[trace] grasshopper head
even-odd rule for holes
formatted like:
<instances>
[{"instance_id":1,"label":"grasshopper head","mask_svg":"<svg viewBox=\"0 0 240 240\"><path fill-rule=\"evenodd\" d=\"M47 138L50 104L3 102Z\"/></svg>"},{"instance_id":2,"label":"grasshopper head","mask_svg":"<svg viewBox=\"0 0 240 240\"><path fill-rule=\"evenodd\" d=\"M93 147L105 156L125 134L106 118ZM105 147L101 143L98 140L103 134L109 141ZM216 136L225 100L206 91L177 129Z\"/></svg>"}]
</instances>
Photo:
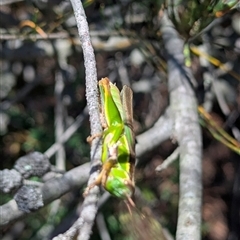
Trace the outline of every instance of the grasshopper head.
<instances>
[{"instance_id":1,"label":"grasshopper head","mask_svg":"<svg viewBox=\"0 0 240 240\"><path fill-rule=\"evenodd\" d=\"M116 197L124 199L129 199L133 195L135 187L134 188L134 184L131 180L128 173L125 170L117 168L112 168L110 172L107 180L105 186L104 186L106 190Z\"/></svg>"}]
</instances>

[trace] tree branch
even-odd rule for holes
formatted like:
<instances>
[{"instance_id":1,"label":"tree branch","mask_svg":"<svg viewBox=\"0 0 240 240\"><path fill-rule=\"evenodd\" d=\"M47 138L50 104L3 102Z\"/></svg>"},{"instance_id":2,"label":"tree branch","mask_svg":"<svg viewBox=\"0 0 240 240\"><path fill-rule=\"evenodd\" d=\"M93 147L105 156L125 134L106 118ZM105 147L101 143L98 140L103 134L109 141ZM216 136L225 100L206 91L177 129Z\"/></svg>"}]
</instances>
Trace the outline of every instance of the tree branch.
<instances>
[{"instance_id":1,"label":"tree branch","mask_svg":"<svg viewBox=\"0 0 240 240\"><path fill-rule=\"evenodd\" d=\"M45 207L49 203L65 194L71 190L80 188L87 180L89 173L90 165L87 163L69 171L59 178L55 178L46 182L42 187L42 194L44 205ZM15 200L12 200L7 203L1 206L0 207L0 211L1 215L0 220L0 226L2 227L7 225L18 219L27 215L27 213L19 210Z\"/></svg>"},{"instance_id":2,"label":"tree branch","mask_svg":"<svg viewBox=\"0 0 240 240\"><path fill-rule=\"evenodd\" d=\"M137 141L136 150L137 156L140 156L149 151L150 151L156 147L164 141L170 138L171 136L172 131L173 127L173 120L172 116L171 111L168 107L165 112L158 120L154 125L154 126L147 131L137 136Z\"/></svg>"},{"instance_id":3,"label":"tree branch","mask_svg":"<svg viewBox=\"0 0 240 240\"><path fill-rule=\"evenodd\" d=\"M201 130L198 122L197 105L196 99L191 85L194 80L191 71L185 67L184 63L183 46L183 40L180 38L166 14L165 13L161 21L161 30L163 35L163 39L168 56L167 60L169 77L168 78L168 84L170 96L170 107L173 113L174 125L174 136L178 142L180 153L180 188L179 209L177 230L176 237L177 240L184 239L184 240L193 239L197 240L201 238L201 214L202 184L201 180L202 176L201 164L202 152Z\"/></svg>"},{"instance_id":4,"label":"tree branch","mask_svg":"<svg viewBox=\"0 0 240 240\"><path fill-rule=\"evenodd\" d=\"M77 24L78 31L79 35L82 45L83 52L86 77L86 94L87 104L89 111L90 119L91 135L94 136L102 132L102 128L100 118L100 114L98 100L98 84L97 77L96 64L95 57L89 33L89 29L84 10L82 4L80 0L71 0L72 5ZM66 233L67 234L71 233L72 234L67 238L70 239L78 232L78 238L84 239L88 240L91 233L92 226L97 212L97 204L99 192L99 187L95 186L86 197L83 203L83 208L80 215L78 220L75 223ZM98 174L96 170L101 164L101 143L99 138L95 138L92 142L91 149L91 167L92 171L89 178L88 185L91 185L94 181ZM65 239L64 234L60 236L59 235L59 239Z\"/></svg>"}]
</instances>

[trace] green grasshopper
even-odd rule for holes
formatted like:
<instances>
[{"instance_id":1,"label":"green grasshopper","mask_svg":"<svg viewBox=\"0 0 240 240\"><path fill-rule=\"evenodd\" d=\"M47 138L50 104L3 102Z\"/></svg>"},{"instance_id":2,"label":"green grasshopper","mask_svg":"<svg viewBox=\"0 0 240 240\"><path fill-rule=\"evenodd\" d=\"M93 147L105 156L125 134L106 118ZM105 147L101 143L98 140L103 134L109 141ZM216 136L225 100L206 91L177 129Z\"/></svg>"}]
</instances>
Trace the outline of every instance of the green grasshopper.
<instances>
[{"instance_id":1,"label":"green grasshopper","mask_svg":"<svg viewBox=\"0 0 240 240\"><path fill-rule=\"evenodd\" d=\"M86 189L84 194L86 195L93 186L101 185L111 194L119 198L126 199L132 206L134 204L131 198L135 188L134 178L135 162L135 136L133 130L133 117L132 102L133 94L131 88L125 85L120 93L119 89L106 78L102 78L99 82L100 97L101 103L101 116L103 128L102 139L103 140L101 162L102 160L102 168L100 173L95 182Z\"/></svg>"}]
</instances>

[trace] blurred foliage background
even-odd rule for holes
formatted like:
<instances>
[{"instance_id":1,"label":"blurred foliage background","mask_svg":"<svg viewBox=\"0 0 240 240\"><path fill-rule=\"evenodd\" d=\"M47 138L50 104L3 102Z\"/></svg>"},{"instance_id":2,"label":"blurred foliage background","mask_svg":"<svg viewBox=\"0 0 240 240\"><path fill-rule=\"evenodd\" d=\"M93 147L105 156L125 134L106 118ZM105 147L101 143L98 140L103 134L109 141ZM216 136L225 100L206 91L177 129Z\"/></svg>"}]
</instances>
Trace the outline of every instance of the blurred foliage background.
<instances>
[{"instance_id":1,"label":"blurred foliage background","mask_svg":"<svg viewBox=\"0 0 240 240\"><path fill-rule=\"evenodd\" d=\"M137 135L144 132L154 124L168 104L167 73L164 48L159 29L159 18L164 7L179 33L186 43L186 57L197 81L195 89L199 101L211 115L213 121L239 142L240 138L240 16L238 1L189 1L185 0L177 1L138 1L124 0L118 1L84 0L84 4L97 62L98 78L107 76L120 87L124 84L130 85L134 92L134 127ZM56 84L59 75L63 80L63 89L60 95L62 106L64 129L68 128L83 111L86 105L85 92L85 78L82 51L70 2L58 0L41 0L27 1L2 0L0 15L1 47L0 51L1 81L0 95L1 99L0 116L1 170L6 168L11 169L18 158L32 151L45 152L55 141L55 114L57 101ZM159 174L155 174L155 168L172 153L176 146L170 139L154 150L147 153L140 159L136 174L137 191L135 199L137 207L149 218L143 219L137 213L129 216L126 206L117 199L111 198L100 209L91 239L104 239L99 235L101 223L105 226L111 239L158 239L160 222L169 239L173 239L176 229L178 201L178 160ZM231 240L240 239L239 231L240 177L239 156L212 136L207 128L203 128L203 221L202 232L204 240ZM67 230L76 219L82 198L82 189L63 196L58 204L51 204L8 227L2 230L2 239L49 239L61 232ZM89 146L86 139L90 132L88 119L86 117L78 130L65 144L66 171L89 161ZM12 198L12 194L1 194L0 204L4 204ZM55 164L56 160L53 156L50 163Z\"/></svg>"}]
</instances>

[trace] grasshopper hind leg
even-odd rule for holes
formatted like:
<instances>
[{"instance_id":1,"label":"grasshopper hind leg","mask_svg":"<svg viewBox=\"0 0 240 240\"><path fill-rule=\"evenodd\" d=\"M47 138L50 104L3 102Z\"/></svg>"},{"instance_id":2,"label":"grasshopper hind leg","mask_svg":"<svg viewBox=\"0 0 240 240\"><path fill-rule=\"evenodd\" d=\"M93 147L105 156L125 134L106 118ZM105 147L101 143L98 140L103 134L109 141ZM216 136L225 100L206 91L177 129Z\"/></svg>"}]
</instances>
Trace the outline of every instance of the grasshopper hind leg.
<instances>
[{"instance_id":1,"label":"grasshopper hind leg","mask_svg":"<svg viewBox=\"0 0 240 240\"><path fill-rule=\"evenodd\" d=\"M89 192L93 187L98 186L101 184L103 176L103 172L104 173L102 169L100 173L94 182L86 188L83 194L84 198L85 197L89 194Z\"/></svg>"}]
</instances>

